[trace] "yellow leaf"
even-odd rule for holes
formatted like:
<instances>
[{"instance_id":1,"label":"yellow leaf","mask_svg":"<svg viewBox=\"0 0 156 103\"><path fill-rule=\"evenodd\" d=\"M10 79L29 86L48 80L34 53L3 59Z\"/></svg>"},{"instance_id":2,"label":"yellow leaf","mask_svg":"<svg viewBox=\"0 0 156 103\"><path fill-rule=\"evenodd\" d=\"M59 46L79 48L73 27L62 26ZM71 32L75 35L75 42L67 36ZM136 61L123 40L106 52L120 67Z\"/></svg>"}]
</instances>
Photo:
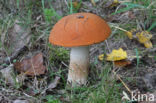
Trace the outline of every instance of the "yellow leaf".
<instances>
[{"instance_id":1,"label":"yellow leaf","mask_svg":"<svg viewBox=\"0 0 156 103\"><path fill-rule=\"evenodd\" d=\"M152 38L152 36L149 32L145 31L140 32L136 33L136 35L138 39L138 40L140 43L144 43L148 41Z\"/></svg>"},{"instance_id":2,"label":"yellow leaf","mask_svg":"<svg viewBox=\"0 0 156 103\"><path fill-rule=\"evenodd\" d=\"M104 54L102 54L98 56L98 59L102 61L104 58Z\"/></svg>"},{"instance_id":3,"label":"yellow leaf","mask_svg":"<svg viewBox=\"0 0 156 103\"><path fill-rule=\"evenodd\" d=\"M135 29L133 29L131 30L126 32L126 36L127 35L129 39L131 39L135 38L134 34L139 31Z\"/></svg>"},{"instance_id":4,"label":"yellow leaf","mask_svg":"<svg viewBox=\"0 0 156 103\"><path fill-rule=\"evenodd\" d=\"M132 32L127 31L126 34L130 40L131 39L133 38Z\"/></svg>"},{"instance_id":5,"label":"yellow leaf","mask_svg":"<svg viewBox=\"0 0 156 103\"><path fill-rule=\"evenodd\" d=\"M113 50L112 53L108 54L106 59L109 61L115 61L122 60L127 58L127 52L125 50L124 52L122 48L118 49L120 50Z\"/></svg>"},{"instance_id":6,"label":"yellow leaf","mask_svg":"<svg viewBox=\"0 0 156 103\"><path fill-rule=\"evenodd\" d=\"M153 46L151 42L152 41L148 41L144 43L144 46L147 48L152 48Z\"/></svg>"},{"instance_id":7,"label":"yellow leaf","mask_svg":"<svg viewBox=\"0 0 156 103\"><path fill-rule=\"evenodd\" d=\"M126 35L127 35L129 39L135 39L139 41L140 43L145 44L143 45L147 48L152 48L153 47L151 42L150 39L152 38L152 34L147 31L144 31L133 29L129 31L126 31Z\"/></svg>"},{"instance_id":8,"label":"yellow leaf","mask_svg":"<svg viewBox=\"0 0 156 103\"><path fill-rule=\"evenodd\" d=\"M118 0L113 0L110 6L111 7L115 7L120 4Z\"/></svg>"},{"instance_id":9,"label":"yellow leaf","mask_svg":"<svg viewBox=\"0 0 156 103\"><path fill-rule=\"evenodd\" d=\"M119 1L118 0L114 0L113 3L119 4Z\"/></svg>"}]
</instances>

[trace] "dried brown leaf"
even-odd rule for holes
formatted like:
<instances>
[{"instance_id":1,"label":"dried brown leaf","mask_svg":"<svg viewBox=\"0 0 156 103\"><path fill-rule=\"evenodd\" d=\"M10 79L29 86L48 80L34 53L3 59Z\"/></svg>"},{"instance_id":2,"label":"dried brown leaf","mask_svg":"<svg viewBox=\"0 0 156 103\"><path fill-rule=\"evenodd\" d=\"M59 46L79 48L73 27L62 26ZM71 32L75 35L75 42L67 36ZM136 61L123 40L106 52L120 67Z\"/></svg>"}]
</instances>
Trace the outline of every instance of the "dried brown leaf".
<instances>
[{"instance_id":1,"label":"dried brown leaf","mask_svg":"<svg viewBox=\"0 0 156 103\"><path fill-rule=\"evenodd\" d=\"M127 60L121 60L119 61L114 61L115 66L118 67L123 67L127 66L131 64L131 61Z\"/></svg>"},{"instance_id":2,"label":"dried brown leaf","mask_svg":"<svg viewBox=\"0 0 156 103\"><path fill-rule=\"evenodd\" d=\"M22 26L18 20L16 20L14 25L10 28L6 31L8 32L3 32L1 38L2 43L4 46L5 47L6 47L9 52L9 56L16 55L18 54L21 49L29 43L31 35L30 37L30 27L25 27L23 24Z\"/></svg>"},{"instance_id":3,"label":"dried brown leaf","mask_svg":"<svg viewBox=\"0 0 156 103\"><path fill-rule=\"evenodd\" d=\"M6 80L4 81L8 84L15 85L15 80L16 80L14 76L15 75L13 69L13 65L11 63L11 65L6 68L5 68L1 70L0 69L1 76Z\"/></svg>"},{"instance_id":4,"label":"dried brown leaf","mask_svg":"<svg viewBox=\"0 0 156 103\"><path fill-rule=\"evenodd\" d=\"M52 89L56 87L57 87L57 86L60 81L60 77L56 76L53 82L49 84L48 89Z\"/></svg>"},{"instance_id":5,"label":"dried brown leaf","mask_svg":"<svg viewBox=\"0 0 156 103\"><path fill-rule=\"evenodd\" d=\"M16 69L18 71L27 75L32 76L44 74L46 70L46 68L43 64L43 57L42 53L39 53L34 56L28 59L25 59L20 62L16 62L14 65L14 66Z\"/></svg>"},{"instance_id":6,"label":"dried brown leaf","mask_svg":"<svg viewBox=\"0 0 156 103\"><path fill-rule=\"evenodd\" d=\"M56 76L53 82L49 84L47 88L43 90L41 94L43 94L48 90L50 90L56 88L59 83L60 83L60 77Z\"/></svg>"}]
</instances>

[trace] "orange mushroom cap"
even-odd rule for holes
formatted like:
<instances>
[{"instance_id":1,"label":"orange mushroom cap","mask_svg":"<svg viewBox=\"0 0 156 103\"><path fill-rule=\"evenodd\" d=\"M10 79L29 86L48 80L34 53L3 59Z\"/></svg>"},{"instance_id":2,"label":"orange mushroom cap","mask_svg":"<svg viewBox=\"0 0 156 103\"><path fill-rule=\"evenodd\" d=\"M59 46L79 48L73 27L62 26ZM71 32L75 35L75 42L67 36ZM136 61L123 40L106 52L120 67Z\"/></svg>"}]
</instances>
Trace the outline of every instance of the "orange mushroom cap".
<instances>
[{"instance_id":1,"label":"orange mushroom cap","mask_svg":"<svg viewBox=\"0 0 156 103\"><path fill-rule=\"evenodd\" d=\"M111 30L107 23L100 17L94 14L90 13L76 13L64 17L55 24L50 34L49 41L51 43L55 45L63 46L65 47L69 47L84 46L93 44L101 42L105 40L110 35L111 31Z\"/></svg>"}]
</instances>

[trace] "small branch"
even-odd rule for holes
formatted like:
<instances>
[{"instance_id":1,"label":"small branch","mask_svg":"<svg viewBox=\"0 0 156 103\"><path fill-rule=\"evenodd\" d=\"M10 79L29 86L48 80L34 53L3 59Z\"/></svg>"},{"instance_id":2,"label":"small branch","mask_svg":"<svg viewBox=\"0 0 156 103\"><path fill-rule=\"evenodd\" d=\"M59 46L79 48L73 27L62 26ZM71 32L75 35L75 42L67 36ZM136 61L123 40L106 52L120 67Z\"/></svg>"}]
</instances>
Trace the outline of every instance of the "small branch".
<instances>
[{"instance_id":1,"label":"small branch","mask_svg":"<svg viewBox=\"0 0 156 103\"><path fill-rule=\"evenodd\" d=\"M111 25L111 27L113 27L122 31L127 32L128 32L128 31L124 29L117 26Z\"/></svg>"},{"instance_id":2,"label":"small branch","mask_svg":"<svg viewBox=\"0 0 156 103\"><path fill-rule=\"evenodd\" d=\"M118 74L113 70L114 75L116 75L116 76L121 82L130 94L132 93L130 89L126 84L125 82L124 84L124 82Z\"/></svg>"}]
</instances>

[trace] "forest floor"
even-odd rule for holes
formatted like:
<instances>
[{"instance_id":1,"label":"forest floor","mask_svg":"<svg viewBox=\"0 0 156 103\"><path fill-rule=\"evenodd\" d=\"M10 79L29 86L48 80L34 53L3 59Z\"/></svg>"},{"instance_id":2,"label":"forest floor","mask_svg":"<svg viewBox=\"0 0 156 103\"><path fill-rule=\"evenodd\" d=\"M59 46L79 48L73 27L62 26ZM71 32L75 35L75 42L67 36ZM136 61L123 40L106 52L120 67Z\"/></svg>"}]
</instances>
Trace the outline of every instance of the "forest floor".
<instances>
[{"instance_id":1,"label":"forest floor","mask_svg":"<svg viewBox=\"0 0 156 103\"><path fill-rule=\"evenodd\" d=\"M80 0L42 0L38 1L34 0L1 0L0 3L0 77L0 103L156 103L156 0ZM88 12L96 14L105 20L111 28L112 32L108 39L101 43L90 46L90 64L88 82L86 86L71 88L66 87L67 80L70 48L66 48L53 45L49 43L48 38L53 25L60 19L65 16L76 12ZM127 61L111 62L106 60L107 54L111 53L113 49L118 49L121 48L129 54L133 58ZM152 45L150 48L145 47L143 43L140 43L138 39L128 39L127 32L132 33L133 37L136 37L137 33L145 33L146 36L152 35L149 40ZM132 94L134 95L136 100L131 100ZM122 97L127 95L130 99L129 100ZM104 55L101 60L99 57L102 53ZM142 94L144 94L144 98L141 98ZM34 74L34 68L36 72Z\"/></svg>"}]
</instances>

